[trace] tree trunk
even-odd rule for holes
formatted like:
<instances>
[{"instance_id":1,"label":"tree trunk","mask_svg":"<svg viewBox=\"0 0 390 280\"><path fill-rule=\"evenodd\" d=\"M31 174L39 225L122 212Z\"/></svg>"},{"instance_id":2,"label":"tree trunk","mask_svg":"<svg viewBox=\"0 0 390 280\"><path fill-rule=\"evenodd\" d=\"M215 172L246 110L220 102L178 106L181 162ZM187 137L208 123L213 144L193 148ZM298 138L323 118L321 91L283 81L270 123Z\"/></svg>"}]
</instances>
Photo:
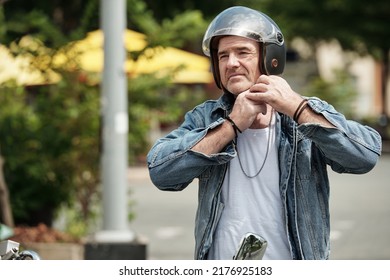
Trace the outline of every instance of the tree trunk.
<instances>
[{"instance_id":1,"label":"tree trunk","mask_svg":"<svg viewBox=\"0 0 390 280\"><path fill-rule=\"evenodd\" d=\"M3 158L0 153L0 215L0 220L6 225L10 227L14 227L14 222L10 204L8 188L5 181L3 170L3 162L4 164Z\"/></svg>"}]
</instances>

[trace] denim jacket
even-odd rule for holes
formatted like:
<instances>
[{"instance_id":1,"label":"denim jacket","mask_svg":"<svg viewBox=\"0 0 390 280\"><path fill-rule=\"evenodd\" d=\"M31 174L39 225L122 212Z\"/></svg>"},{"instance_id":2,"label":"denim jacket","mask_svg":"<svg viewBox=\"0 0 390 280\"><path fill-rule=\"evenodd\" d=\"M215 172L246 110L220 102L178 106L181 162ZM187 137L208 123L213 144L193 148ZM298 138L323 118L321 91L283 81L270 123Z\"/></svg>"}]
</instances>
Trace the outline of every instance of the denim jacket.
<instances>
[{"instance_id":1,"label":"denim jacket","mask_svg":"<svg viewBox=\"0 0 390 280\"><path fill-rule=\"evenodd\" d=\"M330 250L329 183L327 172L327 164L336 172L360 174L370 171L375 165L381 152L381 136L371 128L346 119L329 104L317 98L308 98L310 109L323 116L337 128L326 128L316 124L305 124L297 125L290 117L278 113L277 122L277 137L279 144L280 192L284 209L285 223L292 259L328 259ZM229 161L237 155L233 141L220 152L211 156L192 151L191 148L204 137L208 131L222 124L226 115L231 111L234 101L233 95L226 93L217 100L207 101L199 105L186 114L184 122L176 129L156 142L148 154L147 160L151 180L159 189L169 191L180 191L187 187L196 177L199 181L198 202L195 225L195 259L205 259L213 241L213 235L224 207L221 201L221 188Z\"/></svg>"}]
</instances>

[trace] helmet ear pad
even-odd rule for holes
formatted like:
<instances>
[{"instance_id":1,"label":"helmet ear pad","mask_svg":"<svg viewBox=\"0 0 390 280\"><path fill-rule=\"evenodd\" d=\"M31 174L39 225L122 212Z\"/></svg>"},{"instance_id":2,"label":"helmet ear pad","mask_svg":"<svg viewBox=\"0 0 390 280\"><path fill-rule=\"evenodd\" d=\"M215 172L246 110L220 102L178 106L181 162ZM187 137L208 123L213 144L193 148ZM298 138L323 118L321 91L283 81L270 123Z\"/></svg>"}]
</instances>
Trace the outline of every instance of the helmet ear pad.
<instances>
[{"instance_id":1,"label":"helmet ear pad","mask_svg":"<svg viewBox=\"0 0 390 280\"><path fill-rule=\"evenodd\" d=\"M220 37L215 37L211 39L210 44L210 54L211 68L213 72L213 75L215 82L218 87L218 88L222 89L222 87L219 70L218 57L218 46Z\"/></svg>"},{"instance_id":2,"label":"helmet ear pad","mask_svg":"<svg viewBox=\"0 0 390 280\"><path fill-rule=\"evenodd\" d=\"M263 46L263 59L261 60L261 64L260 68L261 72L267 75L279 75L283 73L285 65L286 59L286 54L285 45L283 44L279 46L279 45L272 43L264 43Z\"/></svg>"}]
</instances>

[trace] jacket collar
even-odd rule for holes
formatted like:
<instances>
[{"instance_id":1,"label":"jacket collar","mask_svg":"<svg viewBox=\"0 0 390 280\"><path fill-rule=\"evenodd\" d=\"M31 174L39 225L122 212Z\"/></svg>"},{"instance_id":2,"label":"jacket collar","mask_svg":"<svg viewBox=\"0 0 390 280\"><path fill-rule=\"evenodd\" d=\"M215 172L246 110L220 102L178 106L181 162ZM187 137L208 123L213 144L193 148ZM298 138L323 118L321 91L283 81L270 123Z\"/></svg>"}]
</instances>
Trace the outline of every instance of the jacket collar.
<instances>
[{"instance_id":1,"label":"jacket collar","mask_svg":"<svg viewBox=\"0 0 390 280\"><path fill-rule=\"evenodd\" d=\"M235 100L235 96L231 93L225 90L224 91L221 97L218 100L219 107L215 109L222 109L229 112L232 110Z\"/></svg>"}]
</instances>

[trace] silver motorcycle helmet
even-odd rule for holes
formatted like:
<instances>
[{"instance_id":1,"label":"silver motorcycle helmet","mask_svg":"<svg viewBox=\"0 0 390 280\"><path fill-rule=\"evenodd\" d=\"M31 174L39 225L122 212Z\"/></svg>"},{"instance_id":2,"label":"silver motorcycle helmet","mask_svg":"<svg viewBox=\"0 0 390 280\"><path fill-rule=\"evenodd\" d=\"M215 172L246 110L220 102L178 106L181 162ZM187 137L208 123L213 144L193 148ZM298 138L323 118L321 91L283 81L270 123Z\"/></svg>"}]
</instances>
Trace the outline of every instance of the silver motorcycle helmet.
<instances>
[{"instance_id":1,"label":"silver motorcycle helmet","mask_svg":"<svg viewBox=\"0 0 390 280\"><path fill-rule=\"evenodd\" d=\"M219 38L226 36L239 36L254 40L260 43L260 50L261 54L259 66L261 73L268 75L279 75L283 73L286 61L286 53L283 34L280 29L274 21L264 13L246 7L238 6L234 6L223 11L218 15L214 19L209 25L203 38L202 47L204 54L210 57L214 78L217 85L220 89L222 87L219 72L217 52Z\"/></svg>"}]
</instances>

